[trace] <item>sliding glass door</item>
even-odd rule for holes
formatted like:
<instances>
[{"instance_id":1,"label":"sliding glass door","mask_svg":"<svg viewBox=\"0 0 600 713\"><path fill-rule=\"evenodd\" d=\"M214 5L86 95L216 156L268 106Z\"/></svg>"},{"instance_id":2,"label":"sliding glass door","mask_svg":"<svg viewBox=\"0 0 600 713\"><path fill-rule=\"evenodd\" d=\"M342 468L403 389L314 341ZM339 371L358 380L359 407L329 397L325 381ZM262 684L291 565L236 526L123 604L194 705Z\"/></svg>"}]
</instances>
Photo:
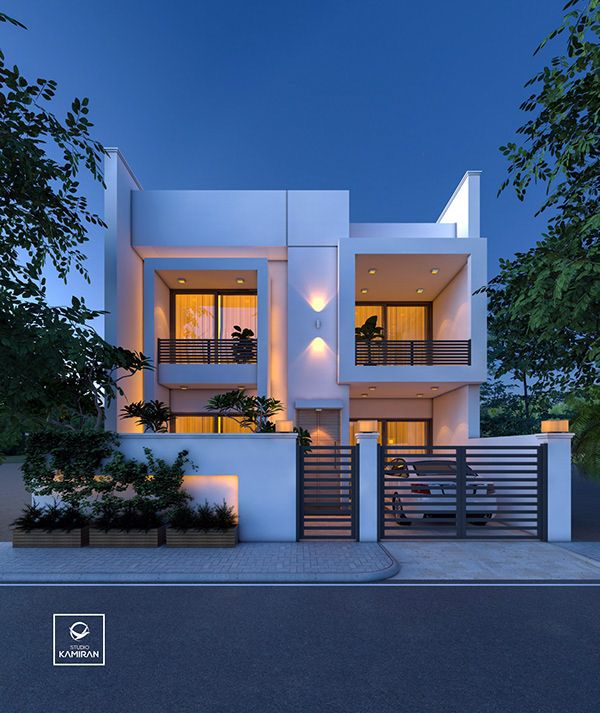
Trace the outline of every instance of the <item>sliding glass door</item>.
<instances>
[{"instance_id":1,"label":"sliding glass door","mask_svg":"<svg viewBox=\"0 0 600 713\"><path fill-rule=\"evenodd\" d=\"M431 303L356 303L355 308L355 326L360 327L370 316L377 316L377 325L383 327L385 340L424 340L431 339Z\"/></svg>"},{"instance_id":2,"label":"sliding glass door","mask_svg":"<svg viewBox=\"0 0 600 713\"><path fill-rule=\"evenodd\" d=\"M251 329L257 338L257 293L241 293L172 291L171 326L172 337L176 339L230 339L236 325L243 329Z\"/></svg>"}]
</instances>

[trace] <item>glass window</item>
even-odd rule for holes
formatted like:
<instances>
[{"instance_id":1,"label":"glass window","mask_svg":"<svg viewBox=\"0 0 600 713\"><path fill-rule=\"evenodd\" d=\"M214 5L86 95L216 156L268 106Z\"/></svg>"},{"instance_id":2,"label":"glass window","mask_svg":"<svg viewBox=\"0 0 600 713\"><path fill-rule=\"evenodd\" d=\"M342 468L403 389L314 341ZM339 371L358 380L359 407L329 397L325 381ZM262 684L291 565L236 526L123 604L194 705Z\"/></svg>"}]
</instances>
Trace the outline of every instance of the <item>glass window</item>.
<instances>
[{"instance_id":1,"label":"glass window","mask_svg":"<svg viewBox=\"0 0 600 713\"><path fill-rule=\"evenodd\" d=\"M175 339L214 339L215 307L216 295L210 294L186 293L175 293Z\"/></svg>"},{"instance_id":2,"label":"glass window","mask_svg":"<svg viewBox=\"0 0 600 713\"><path fill-rule=\"evenodd\" d=\"M386 331L385 338L391 340L423 340L427 339L427 308L423 305L410 306L406 305L388 305L386 312Z\"/></svg>"},{"instance_id":3,"label":"glass window","mask_svg":"<svg viewBox=\"0 0 600 713\"><path fill-rule=\"evenodd\" d=\"M219 296L219 314L218 337L222 339L230 339L233 331L233 326L238 325L243 330L247 328L252 330L257 337L257 295L247 294L225 294Z\"/></svg>"},{"instance_id":4,"label":"glass window","mask_svg":"<svg viewBox=\"0 0 600 713\"><path fill-rule=\"evenodd\" d=\"M175 426L175 432L180 433L216 433L216 420L214 416L188 415L183 416L179 415L174 416Z\"/></svg>"},{"instance_id":5,"label":"glass window","mask_svg":"<svg viewBox=\"0 0 600 713\"><path fill-rule=\"evenodd\" d=\"M382 327L383 325L383 305L365 305L357 304L355 307L355 326L358 327L362 326L369 317L373 316L377 316L377 326Z\"/></svg>"}]
</instances>

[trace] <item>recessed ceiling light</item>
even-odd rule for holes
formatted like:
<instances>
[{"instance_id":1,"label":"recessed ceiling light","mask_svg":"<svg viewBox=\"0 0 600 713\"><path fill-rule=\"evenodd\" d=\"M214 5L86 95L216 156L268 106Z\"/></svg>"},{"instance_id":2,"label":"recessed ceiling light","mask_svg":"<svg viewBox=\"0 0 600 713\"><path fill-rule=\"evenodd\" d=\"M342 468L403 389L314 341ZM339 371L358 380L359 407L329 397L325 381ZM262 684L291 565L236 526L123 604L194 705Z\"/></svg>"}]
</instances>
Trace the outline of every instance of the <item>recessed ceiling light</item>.
<instances>
[{"instance_id":1,"label":"recessed ceiling light","mask_svg":"<svg viewBox=\"0 0 600 713\"><path fill-rule=\"evenodd\" d=\"M418 398L423 398L423 393L417 393L416 396Z\"/></svg>"},{"instance_id":2,"label":"recessed ceiling light","mask_svg":"<svg viewBox=\"0 0 600 713\"><path fill-rule=\"evenodd\" d=\"M417 294L422 294L424 292L424 288L417 288L416 291Z\"/></svg>"},{"instance_id":3,"label":"recessed ceiling light","mask_svg":"<svg viewBox=\"0 0 600 713\"><path fill-rule=\"evenodd\" d=\"M371 275L375 275L377 271L376 268L371 268L369 269L368 270L368 274Z\"/></svg>"},{"instance_id":4,"label":"recessed ceiling light","mask_svg":"<svg viewBox=\"0 0 600 713\"><path fill-rule=\"evenodd\" d=\"M236 283L239 284L243 284L245 283L245 279L241 277L237 277L239 278L236 278Z\"/></svg>"},{"instance_id":5,"label":"recessed ceiling light","mask_svg":"<svg viewBox=\"0 0 600 713\"><path fill-rule=\"evenodd\" d=\"M431 389L433 391L438 391L439 389L439 387L437 386L432 386Z\"/></svg>"},{"instance_id":6,"label":"recessed ceiling light","mask_svg":"<svg viewBox=\"0 0 600 713\"><path fill-rule=\"evenodd\" d=\"M369 389L369 391L375 391L376 387L374 386L370 386Z\"/></svg>"},{"instance_id":7,"label":"recessed ceiling light","mask_svg":"<svg viewBox=\"0 0 600 713\"><path fill-rule=\"evenodd\" d=\"M183 386L183 385L179 387L181 391L182 390L187 390L188 388L187 386Z\"/></svg>"},{"instance_id":8,"label":"recessed ceiling light","mask_svg":"<svg viewBox=\"0 0 600 713\"><path fill-rule=\"evenodd\" d=\"M361 393L361 397L364 398L368 397L368 394L366 393Z\"/></svg>"},{"instance_id":9,"label":"recessed ceiling light","mask_svg":"<svg viewBox=\"0 0 600 713\"><path fill-rule=\"evenodd\" d=\"M362 294L366 294L368 293L368 289L367 288L363 288L360 290Z\"/></svg>"},{"instance_id":10,"label":"recessed ceiling light","mask_svg":"<svg viewBox=\"0 0 600 713\"><path fill-rule=\"evenodd\" d=\"M431 274L433 275L437 275L439 273L439 269L438 267L435 267L431 268Z\"/></svg>"},{"instance_id":11,"label":"recessed ceiling light","mask_svg":"<svg viewBox=\"0 0 600 713\"><path fill-rule=\"evenodd\" d=\"M186 278L180 277L177 278L177 283L183 285L187 283L187 282Z\"/></svg>"},{"instance_id":12,"label":"recessed ceiling light","mask_svg":"<svg viewBox=\"0 0 600 713\"><path fill-rule=\"evenodd\" d=\"M318 412L322 412L322 408L315 408L315 411Z\"/></svg>"}]
</instances>

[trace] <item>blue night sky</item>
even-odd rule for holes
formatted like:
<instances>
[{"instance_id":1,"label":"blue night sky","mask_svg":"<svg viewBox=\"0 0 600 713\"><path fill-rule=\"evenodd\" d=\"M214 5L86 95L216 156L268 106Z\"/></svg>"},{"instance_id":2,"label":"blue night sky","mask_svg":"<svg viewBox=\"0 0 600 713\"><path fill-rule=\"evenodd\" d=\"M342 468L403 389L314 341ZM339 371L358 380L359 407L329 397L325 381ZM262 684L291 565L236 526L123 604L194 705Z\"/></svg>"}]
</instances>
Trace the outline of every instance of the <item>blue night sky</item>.
<instances>
[{"instance_id":1,"label":"blue night sky","mask_svg":"<svg viewBox=\"0 0 600 713\"><path fill-rule=\"evenodd\" d=\"M9 62L16 63L31 80L39 75L58 80L61 110L73 96L89 96L96 137L106 145L120 147L144 188L159 189L311 189L345 188L350 190L352 222L434 221L466 169L482 169L482 232L489 239L490 273L496 272L497 261L536 242L544 223L532 217L539 202L533 198L522 205L510 194L495 198L507 166L497 147L511 139L524 117L517 107L526 95L523 85L549 55L531 56L539 41L561 21L563 0L433 0L423 3L394 0L200 0L193 2L31 0L27 3L4 0L2 9L28 25L28 32L0 26L1 45ZM69 293L85 293L91 305L102 307L102 236L94 233L88 249L92 289L74 278L67 289L52 286L51 299L62 302ZM84 181L94 209L102 211L101 189Z\"/></svg>"}]
</instances>

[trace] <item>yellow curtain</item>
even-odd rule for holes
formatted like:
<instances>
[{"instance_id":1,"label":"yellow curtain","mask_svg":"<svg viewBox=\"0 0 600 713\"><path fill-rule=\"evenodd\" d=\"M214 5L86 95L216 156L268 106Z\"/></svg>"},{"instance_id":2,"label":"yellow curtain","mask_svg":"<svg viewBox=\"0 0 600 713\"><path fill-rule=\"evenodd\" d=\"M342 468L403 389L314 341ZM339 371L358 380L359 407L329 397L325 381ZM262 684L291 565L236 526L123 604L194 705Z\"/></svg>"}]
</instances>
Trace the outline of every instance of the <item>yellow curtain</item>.
<instances>
[{"instance_id":1,"label":"yellow curtain","mask_svg":"<svg viewBox=\"0 0 600 713\"><path fill-rule=\"evenodd\" d=\"M218 337L224 339L230 339L232 334L234 325L240 326L242 330L246 328L251 329L257 337L257 295L243 294L219 295L220 310L219 308L219 316Z\"/></svg>"},{"instance_id":2,"label":"yellow curtain","mask_svg":"<svg viewBox=\"0 0 600 713\"><path fill-rule=\"evenodd\" d=\"M176 293L175 298L175 339L213 339L214 333L215 296L211 294L185 293Z\"/></svg>"},{"instance_id":3,"label":"yellow curtain","mask_svg":"<svg viewBox=\"0 0 600 713\"><path fill-rule=\"evenodd\" d=\"M200 416L194 415L192 416L175 416L175 432L180 433L215 433L215 418L212 416Z\"/></svg>"},{"instance_id":4,"label":"yellow curtain","mask_svg":"<svg viewBox=\"0 0 600 713\"><path fill-rule=\"evenodd\" d=\"M377 316L377 326L382 327L383 325L383 307L380 305L367 305L355 304L355 326L358 327L362 326L369 317L373 316Z\"/></svg>"},{"instance_id":5,"label":"yellow curtain","mask_svg":"<svg viewBox=\"0 0 600 713\"><path fill-rule=\"evenodd\" d=\"M387 326L385 338L391 340L423 340L427 338L426 334L427 330L426 328L427 310L425 306L395 306L391 305L387 307Z\"/></svg>"},{"instance_id":6,"label":"yellow curtain","mask_svg":"<svg viewBox=\"0 0 600 713\"><path fill-rule=\"evenodd\" d=\"M252 429L248 428L243 428L238 422L231 418L227 417L219 417L219 433L243 433L252 432Z\"/></svg>"},{"instance_id":7,"label":"yellow curtain","mask_svg":"<svg viewBox=\"0 0 600 713\"><path fill-rule=\"evenodd\" d=\"M387 445L414 446L422 446L427 445L427 422L423 421L388 421L386 427ZM423 453L424 451L420 449L416 449L407 453Z\"/></svg>"}]
</instances>

